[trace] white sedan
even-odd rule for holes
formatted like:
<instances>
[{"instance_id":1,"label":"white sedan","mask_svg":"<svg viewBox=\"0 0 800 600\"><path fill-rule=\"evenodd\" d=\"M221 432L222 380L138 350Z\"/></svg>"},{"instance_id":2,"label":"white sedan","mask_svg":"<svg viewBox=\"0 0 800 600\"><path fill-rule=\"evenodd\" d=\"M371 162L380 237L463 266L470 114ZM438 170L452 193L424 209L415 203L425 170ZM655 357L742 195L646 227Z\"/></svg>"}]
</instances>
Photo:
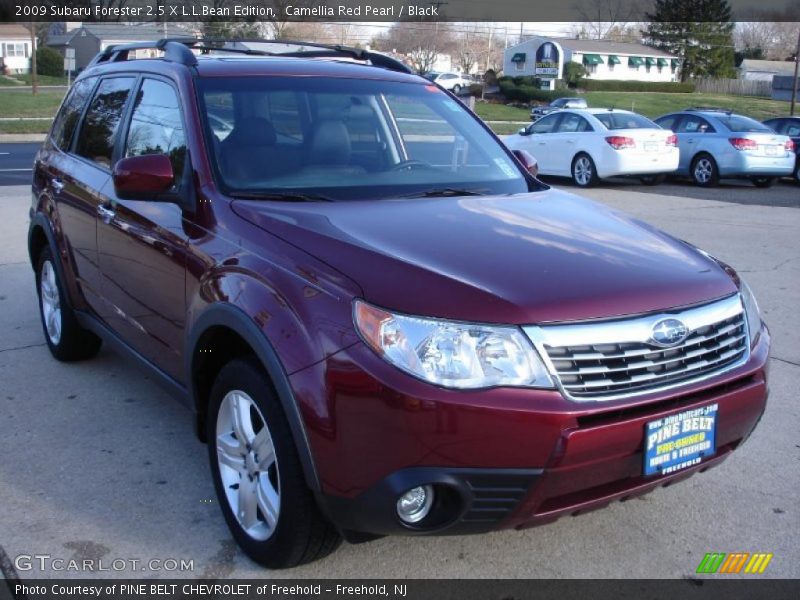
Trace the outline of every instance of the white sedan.
<instances>
[{"instance_id":1,"label":"white sedan","mask_svg":"<svg viewBox=\"0 0 800 600\"><path fill-rule=\"evenodd\" d=\"M525 150L537 158L540 175L570 176L578 187L590 187L603 178L615 176L637 176L646 184L658 183L669 173L678 169L679 153L676 136L671 131L663 129L645 117L629 111L610 109L564 109L544 117L515 134L503 137L503 141L512 150Z\"/></svg>"}]
</instances>

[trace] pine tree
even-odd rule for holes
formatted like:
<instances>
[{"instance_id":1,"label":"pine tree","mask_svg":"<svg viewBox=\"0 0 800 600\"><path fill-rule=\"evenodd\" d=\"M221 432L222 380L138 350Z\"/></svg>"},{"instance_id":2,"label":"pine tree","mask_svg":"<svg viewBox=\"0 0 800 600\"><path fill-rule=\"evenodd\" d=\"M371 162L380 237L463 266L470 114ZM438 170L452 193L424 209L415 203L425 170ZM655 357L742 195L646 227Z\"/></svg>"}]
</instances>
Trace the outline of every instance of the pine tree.
<instances>
[{"instance_id":1,"label":"pine tree","mask_svg":"<svg viewBox=\"0 0 800 600\"><path fill-rule=\"evenodd\" d=\"M727 0L656 0L654 13L646 14L650 21L645 32L645 43L675 55L681 59L680 76L682 82L690 78L704 77L727 78L735 77L733 38L734 25L731 21L731 10Z\"/></svg>"}]
</instances>

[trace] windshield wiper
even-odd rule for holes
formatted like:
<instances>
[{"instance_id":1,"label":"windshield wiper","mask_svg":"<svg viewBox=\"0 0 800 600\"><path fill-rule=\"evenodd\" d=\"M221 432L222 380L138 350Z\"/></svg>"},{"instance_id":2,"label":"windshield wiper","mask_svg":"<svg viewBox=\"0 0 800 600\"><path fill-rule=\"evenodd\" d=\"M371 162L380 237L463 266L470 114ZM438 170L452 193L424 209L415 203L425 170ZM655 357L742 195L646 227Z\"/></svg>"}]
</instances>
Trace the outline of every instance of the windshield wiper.
<instances>
[{"instance_id":1,"label":"windshield wiper","mask_svg":"<svg viewBox=\"0 0 800 600\"><path fill-rule=\"evenodd\" d=\"M435 188L400 196L403 198L428 197L445 197L468 196L479 196L484 195L484 192L477 190L462 189L458 188L446 187L444 188Z\"/></svg>"},{"instance_id":2,"label":"windshield wiper","mask_svg":"<svg viewBox=\"0 0 800 600\"><path fill-rule=\"evenodd\" d=\"M333 202L333 199L322 195L316 194L289 193L279 192L254 192L236 191L231 193L232 197L243 199L274 200L292 202L313 202L318 201Z\"/></svg>"}]
</instances>

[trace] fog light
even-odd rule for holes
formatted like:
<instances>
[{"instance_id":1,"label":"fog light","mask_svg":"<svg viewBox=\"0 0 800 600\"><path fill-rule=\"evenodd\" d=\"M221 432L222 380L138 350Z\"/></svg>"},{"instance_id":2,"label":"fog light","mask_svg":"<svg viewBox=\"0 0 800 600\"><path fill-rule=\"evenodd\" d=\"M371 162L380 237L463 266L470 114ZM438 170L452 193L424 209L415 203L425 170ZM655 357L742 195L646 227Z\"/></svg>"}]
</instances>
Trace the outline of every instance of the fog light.
<instances>
[{"instance_id":1,"label":"fog light","mask_svg":"<svg viewBox=\"0 0 800 600\"><path fill-rule=\"evenodd\" d=\"M430 511L433 503L433 488L429 485L425 485L412 488L403 494L397 501L397 512L400 519L407 523L417 523L426 517Z\"/></svg>"}]
</instances>

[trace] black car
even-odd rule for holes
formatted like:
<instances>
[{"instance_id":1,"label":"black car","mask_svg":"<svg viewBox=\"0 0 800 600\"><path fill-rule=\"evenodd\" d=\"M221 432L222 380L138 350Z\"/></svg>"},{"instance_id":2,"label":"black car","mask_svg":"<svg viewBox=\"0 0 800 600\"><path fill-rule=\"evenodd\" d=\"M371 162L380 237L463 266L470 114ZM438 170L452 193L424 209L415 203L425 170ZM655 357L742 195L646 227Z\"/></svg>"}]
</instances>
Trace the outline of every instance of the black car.
<instances>
[{"instance_id":1,"label":"black car","mask_svg":"<svg viewBox=\"0 0 800 600\"><path fill-rule=\"evenodd\" d=\"M763 123L778 133L790 137L794 143L794 150L797 156L793 177L796 183L800 183L800 117L791 116L789 117L780 117L767 120Z\"/></svg>"},{"instance_id":2,"label":"black car","mask_svg":"<svg viewBox=\"0 0 800 600\"><path fill-rule=\"evenodd\" d=\"M535 121L544 116L558 110L566 108L584 109L588 107L588 105L585 99L576 97L570 98L565 97L563 98L559 98L553 101L548 105L534 107L531 111L531 120Z\"/></svg>"}]
</instances>

